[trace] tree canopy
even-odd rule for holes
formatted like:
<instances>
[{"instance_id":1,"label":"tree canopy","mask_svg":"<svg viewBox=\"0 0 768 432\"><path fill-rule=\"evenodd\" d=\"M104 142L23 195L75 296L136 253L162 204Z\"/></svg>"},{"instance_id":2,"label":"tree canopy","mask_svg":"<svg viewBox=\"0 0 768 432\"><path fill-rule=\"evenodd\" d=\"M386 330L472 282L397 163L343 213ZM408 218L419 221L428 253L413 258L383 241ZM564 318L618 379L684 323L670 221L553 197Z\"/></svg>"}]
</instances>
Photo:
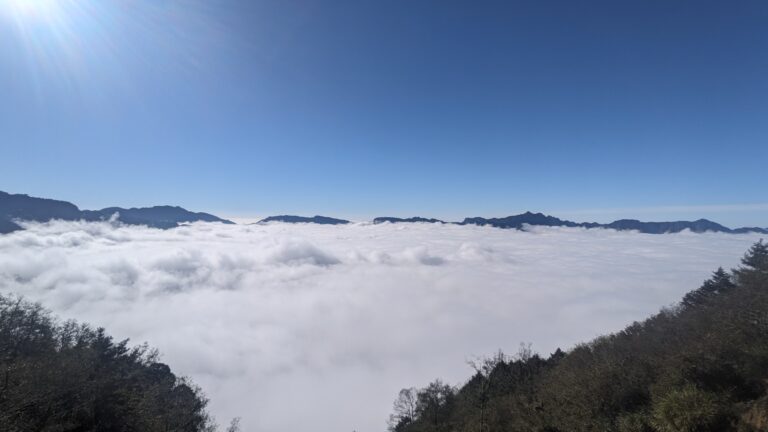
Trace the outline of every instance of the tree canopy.
<instances>
[{"instance_id":1,"label":"tree canopy","mask_svg":"<svg viewBox=\"0 0 768 432\"><path fill-rule=\"evenodd\" d=\"M199 389L188 380L173 374L168 366L158 361L158 353L144 345L129 348L128 341L116 341L101 328L96 329L72 321L60 322L39 305L19 298L0 295L0 430L12 432L33 431L57 432L102 431L193 432L214 431L216 426L206 411L207 400Z\"/></svg>"}]
</instances>

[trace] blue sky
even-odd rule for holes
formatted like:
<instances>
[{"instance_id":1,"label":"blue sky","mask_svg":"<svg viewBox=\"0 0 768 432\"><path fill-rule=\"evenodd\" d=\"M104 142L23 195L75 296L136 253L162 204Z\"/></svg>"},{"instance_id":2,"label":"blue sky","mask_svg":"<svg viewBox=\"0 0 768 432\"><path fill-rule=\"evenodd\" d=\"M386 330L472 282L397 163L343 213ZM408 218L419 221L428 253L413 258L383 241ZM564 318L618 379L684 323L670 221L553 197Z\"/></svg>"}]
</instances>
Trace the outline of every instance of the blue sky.
<instances>
[{"instance_id":1,"label":"blue sky","mask_svg":"<svg viewBox=\"0 0 768 432\"><path fill-rule=\"evenodd\" d=\"M275 213L324 214L355 218L383 215L418 215L452 218L478 215L495 216L536 209L580 220L602 220L633 216L644 219L708 217L727 224L768 226L768 25L768 3L761 1L482 1L423 1L47 0L0 0L0 190L71 200L84 208L170 204L227 215L262 215Z\"/></svg>"}]
</instances>

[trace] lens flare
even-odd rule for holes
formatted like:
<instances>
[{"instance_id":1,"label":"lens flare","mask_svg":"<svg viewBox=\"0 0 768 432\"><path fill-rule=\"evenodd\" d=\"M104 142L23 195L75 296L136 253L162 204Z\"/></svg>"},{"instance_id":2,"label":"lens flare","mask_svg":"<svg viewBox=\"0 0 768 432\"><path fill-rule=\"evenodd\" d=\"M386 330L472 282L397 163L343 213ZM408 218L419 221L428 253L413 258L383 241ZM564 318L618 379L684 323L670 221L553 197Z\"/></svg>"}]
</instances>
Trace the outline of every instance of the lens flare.
<instances>
[{"instance_id":1,"label":"lens flare","mask_svg":"<svg viewBox=\"0 0 768 432\"><path fill-rule=\"evenodd\" d=\"M78 30L85 24L81 6L86 1L78 0L0 0L0 18L9 23L12 30L10 34L20 49L16 52L19 63L25 65L27 74L34 83L36 96L43 99L42 90L46 82L67 83L73 82L83 68L82 55L86 40Z\"/></svg>"},{"instance_id":2,"label":"lens flare","mask_svg":"<svg viewBox=\"0 0 768 432\"><path fill-rule=\"evenodd\" d=\"M133 98L143 90L134 80L137 75L167 74L172 70L182 73L199 73L208 56L222 52L224 28L209 18L206 0L131 0L0 0L0 37L11 49L7 53L24 73L19 74L20 91L26 92L35 103L48 104L52 95L70 98L70 108L78 101L85 107L91 107L93 103L114 103L114 96Z\"/></svg>"},{"instance_id":3,"label":"lens flare","mask_svg":"<svg viewBox=\"0 0 768 432\"><path fill-rule=\"evenodd\" d=\"M6 6L15 18L20 19L50 19L55 16L60 5L58 1L54 0L5 0Z\"/></svg>"}]
</instances>

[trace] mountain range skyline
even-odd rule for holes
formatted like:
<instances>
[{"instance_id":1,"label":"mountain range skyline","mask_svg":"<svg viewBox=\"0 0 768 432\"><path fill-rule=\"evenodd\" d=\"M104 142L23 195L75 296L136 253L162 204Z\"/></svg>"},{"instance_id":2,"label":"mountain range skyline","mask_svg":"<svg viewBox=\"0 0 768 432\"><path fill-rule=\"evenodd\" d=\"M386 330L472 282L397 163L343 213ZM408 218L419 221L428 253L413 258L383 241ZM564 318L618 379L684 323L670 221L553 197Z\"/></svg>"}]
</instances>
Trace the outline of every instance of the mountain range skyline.
<instances>
[{"instance_id":1,"label":"mountain range skyline","mask_svg":"<svg viewBox=\"0 0 768 432\"><path fill-rule=\"evenodd\" d=\"M178 227L180 224L194 222L216 222L231 224L236 222L207 213L190 211L178 206L169 205L135 208L109 207L99 210L82 210L72 203L53 199L32 197L25 194L11 194L0 191L0 233L7 233L23 229L17 221L81 220L90 222L115 220L130 225L144 225L155 228L166 229ZM653 234L675 233L687 230L698 233L704 232L743 233L761 233L768 234L768 228L757 226L730 228L715 222L702 218L691 221L657 221L647 222L636 219L619 219L607 224L592 222L574 222L538 212L527 211L523 213L497 218L475 217L466 217L459 221L449 221L418 216L404 218L388 216L378 216L369 221L375 224L384 223L431 223L486 226L524 230L527 226L578 227L590 229L595 228L606 228L620 230L630 230ZM329 225L341 225L353 223L349 220L326 216L273 215L259 220L255 224L276 222L291 223L311 223Z\"/></svg>"},{"instance_id":2,"label":"mountain range skyline","mask_svg":"<svg viewBox=\"0 0 768 432\"><path fill-rule=\"evenodd\" d=\"M553 203L522 202L496 203L490 206L484 204L478 206L462 205L457 209L440 206L430 211L431 206L415 205L409 197L404 197L402 203L395 203L391 206L373 203L366 209L360 209L359 204L351 200L347 202L335 200L318 201L313 204L297 202L285 204L270 200L242 199L238 206L222 205L214 191L204 194L197 194L191 199L180 193L178 199L171 196L149 194L144 198L133 193L119 194L113 199L98 198L79 191L71 191L62 193L46 192L50 188L13 188L20 193L32 196L55 196L70 202L78 202L82 208L104 208L113 206L116 201L126 208L160 206L170 202L185 208L200 208L226 219L246 223L253 223L274 215L330 215L352 221L366 221L381 217L409 218L414 216L450 221L461 220L471 214L497 218L533 211L559 216L563 219L585 221L607 224L622 219L659 220L694 220L702 218L717 221L727 226L768 226L768 202L734 202L703 204L690 204L683 201L679 204L660 204L644 205L645 198L638 200L636 204L623 207L606 207L570 206ZM13 189L5 187L0 189L7 191Z\"/></svg>"},{"instance_id":3,"label":"mountain range skyline","mask_svg":"<svg viewBox=\"0 0 768 432\"><path fill-rule=\"evenodd\" d=\"M82 208L109 208L118 200L124 208L142 208L167 205L171 202L184 208L205 208L207 212L228 220L240 223L255 223L269 217L280 215L303 215L307 217L315 215L329 215L351 221L372 221L376 218L384 217L407 218L418 217L448 221L459 221L471 215L498 218L534 211L574 221L585 221L605 224L624 219L634 219L650 221L691 221L699 219L714 220L726 226L735 227L768 226L768 202L736 203L701 205L666 205L615 207L570 207L553 204L539 206L535 205L511 204L504 206L497 206L490 210L482 210L486 207L457 210L429 211L415 205L403 210L400 205L387 208L376 206L366 211L357 211L342 203L321 203L312 207L296 204L288 206L267 203L253 204L236 209L215 206L215 195L198 195L192 200L152 197L109 200L95 199L74 191L62 195L33 192L25 189L17 193L32 196L55 196L69 202L78 202ZM250 207L257 210L245 211L243 207Z\"/></svg>"}]
</instances>

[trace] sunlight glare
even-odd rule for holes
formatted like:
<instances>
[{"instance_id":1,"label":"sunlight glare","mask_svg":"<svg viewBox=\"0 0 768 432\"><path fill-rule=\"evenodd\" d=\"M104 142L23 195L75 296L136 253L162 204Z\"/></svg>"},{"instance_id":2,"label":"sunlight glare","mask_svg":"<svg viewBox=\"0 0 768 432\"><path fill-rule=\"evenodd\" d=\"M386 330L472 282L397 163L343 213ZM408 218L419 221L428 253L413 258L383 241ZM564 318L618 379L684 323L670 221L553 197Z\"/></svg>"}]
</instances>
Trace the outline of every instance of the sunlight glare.
<instances>
[{"instance_id":1,"label":"sunlight glare","mask_svg":"<svg viewBox=\"0 0 768 432\"><path fill-rule=\"evenodd\" d=\"M6 7L17 20L25 20L36 19L49 20L55 18L60 11L60 0L2 0Z\"/></svg>"}]
</instances>

